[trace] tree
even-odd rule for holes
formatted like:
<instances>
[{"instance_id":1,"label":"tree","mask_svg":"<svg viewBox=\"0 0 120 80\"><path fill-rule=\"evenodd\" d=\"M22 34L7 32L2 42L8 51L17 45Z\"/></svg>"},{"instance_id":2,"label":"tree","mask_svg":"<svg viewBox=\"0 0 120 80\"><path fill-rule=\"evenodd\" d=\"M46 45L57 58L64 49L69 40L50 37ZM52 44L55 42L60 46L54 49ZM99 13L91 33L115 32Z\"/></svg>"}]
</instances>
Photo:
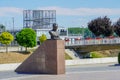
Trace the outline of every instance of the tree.
<instances>
[{"instance_id":1,"label":"tree","mask_svg":"<svg viewBox=\"0 0 120 80\"><path fill-rule=\"evenodd\" d=\"M33 29L29 28L25 28L23 29L18 33L17 33L16 37L16 41L17 41L19 45L24 46L26 48L25 50L27 53L27 49L28 47L32 47L36 46L37 42L36 41L36 33Z\"/></svg>"},{"instance_id":2,"label":"tree","mask_svg":"<svg viewBox=\"0 0 120 80\"><path fill-rule=\"evenodd\" d=\"M2 32L0 36L0 43L5 44L6 48L6 53L8 53L8 46L14 39L13 35L8 32Z\"/></svg>"},{"instance_id":3,"label":"tree","mask_svg":"<svg viewBox=\"0 0 120 80\"><path fill-rule=\"evenodd\" d=\"M45 34L41 34L43 35L39 37L40 44L41 43L42 43L47 40L47 38Z\"/></svg>"},{"instance_id":4,"label":"tree","mask_svg":"<svg viewBox=\"0 0 120 80\"><path fill-rule=\"evenodd\" d=\"M89 30L96 36L98 36L102 35L106 37L107 36L109 36L113 34L113 28L111 24L110 18L109 18L106 16L102 18L100 17L99 17L89 22L88 25Z\"/></svg>"},{"instance_id":5,"label":"tree","mask_svg":"<svg viewBox=\"0 0 120 80\"><path fill-rule=\"evenodd\" d=\"M68 28L68 34L81 34L83 30L83 28L75 27L70 27L72 28Z\"/></svg>"},{"instance_id":6,"label":"tree","mask_svg":"<svg viewBox=\"0 0 120 80\"><path fill-rule=\"evenodd\" d=\"M85 38L89 37L93 37L92 33L91 32L88 28L84 28L84 36Z\"/></svg>"},{"instance_id":7,"label":"tree","mask_svg":"<svg viewBox=\"0 0 120 80\"><path fill-rule=\"evenodd\" d=\"M117 21L118 22L115 22L114 26L113 24L114 28L114 32L119 36L120 36L120 17Z\"/></svg>"},{"instance_id":8,"label":"tree","mask_svg":"<svg viewBox=\"0 0 120 80\"><path fill-rule=\"evenodd\" d=\"M5 26L1 24L0 25L0 32L4 32L5 30Z\"/></svg>"}]
</instances>

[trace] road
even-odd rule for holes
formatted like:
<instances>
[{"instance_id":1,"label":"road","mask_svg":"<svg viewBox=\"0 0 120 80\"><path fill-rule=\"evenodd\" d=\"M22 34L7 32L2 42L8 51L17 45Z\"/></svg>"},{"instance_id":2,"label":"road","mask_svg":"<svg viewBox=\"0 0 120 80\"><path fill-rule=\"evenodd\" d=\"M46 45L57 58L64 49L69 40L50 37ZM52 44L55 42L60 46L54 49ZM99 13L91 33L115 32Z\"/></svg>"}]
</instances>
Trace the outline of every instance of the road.
<instances>
[{"instance_id":1,"label":"road","mask_svg":"<svg viewBox=\"0 0 120 80\"><path fill-rule=\"evenodd\" d=\"M66 66L66 74L59 75L55 75L41 74L18 74L13 71L4 71L0 72L0 80L120 80L120 66L118 65L114 65L114 63L110 63L112 64L100 64L88 65L84 65L70 66Z\"/></svg>"}]
</instances>

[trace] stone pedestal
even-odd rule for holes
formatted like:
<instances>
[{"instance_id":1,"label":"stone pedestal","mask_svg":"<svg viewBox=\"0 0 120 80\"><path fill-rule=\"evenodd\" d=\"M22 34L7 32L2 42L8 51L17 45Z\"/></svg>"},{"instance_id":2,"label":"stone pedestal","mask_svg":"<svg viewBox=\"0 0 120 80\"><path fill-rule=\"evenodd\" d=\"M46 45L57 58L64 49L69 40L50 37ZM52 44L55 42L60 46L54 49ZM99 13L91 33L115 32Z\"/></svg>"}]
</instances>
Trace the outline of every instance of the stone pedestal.
<instances>
[{"instance_id":1,"label":"stone pedestal","mask_svg":"<svg viewBox=\"0 0 120 80\"><path fill-rule=\"evenodd\" d=\"M31 53L31 56L26 59L15 71L19 73L31 73L29 74L33 73L36 74L34 73L43 74L41 73L50 74L64 74L65 72L65 65L64 52L65 54L64 41L62 40L48 40L46 41L41 45L36 50L32 55Z\"/></svg>"}]
</instances>

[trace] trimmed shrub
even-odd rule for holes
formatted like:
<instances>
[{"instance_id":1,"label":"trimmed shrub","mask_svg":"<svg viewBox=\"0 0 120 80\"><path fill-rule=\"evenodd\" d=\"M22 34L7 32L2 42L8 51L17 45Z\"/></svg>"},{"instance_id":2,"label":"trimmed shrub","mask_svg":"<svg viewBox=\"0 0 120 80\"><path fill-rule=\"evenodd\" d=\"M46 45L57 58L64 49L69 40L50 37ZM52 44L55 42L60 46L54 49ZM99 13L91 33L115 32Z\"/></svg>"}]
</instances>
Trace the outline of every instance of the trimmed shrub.
<instances>
[{"instance_id":1,"label":"trimmed shrub","mask_svg":"<svg viewBox=\"0 0 120 80\"><path fill-rule=\"evenodd\" d=\"M0 43L4 44L6 47L6 53L8 53L8 46L14 39L14 37L11 33L7 32L2 32L0 36Z\"/></svg>"},{"instance_id":2,"label":"trimmed shrub","mask_svg":"<svg viewBox=\"0 0 120 80\"><path fill-rule=\"evenodd\" d=\"M118 62L120 65L120 53L119 51L118 58Z\"/></svg>"},{"instance_id":3,"label":"trimmed shrub","mask_svg":"<svg viewBox=\"0 0 120 80\"><path fill-rule=\"evenodd\" d=\"M36 46L37 42L36 41L36 33L33 29L29 28L26 28L22 29L18 34L17 32L16 39L17 43L21 46L24 46L26 49L25 51L27 52L27 48L30 47L31 47L31 48Z\"/></svg>"},{"instance_id":4,"label":"trimmed shrub","mask_svg":"<svg viewBox=\"0 0 120 80\"><path fill-rule=\"evenodd\" d=\"M47 40L47 38L45 34L42 34L39 38L39 40L41 44L45 41Z\"/></svg>"}]
</instances>

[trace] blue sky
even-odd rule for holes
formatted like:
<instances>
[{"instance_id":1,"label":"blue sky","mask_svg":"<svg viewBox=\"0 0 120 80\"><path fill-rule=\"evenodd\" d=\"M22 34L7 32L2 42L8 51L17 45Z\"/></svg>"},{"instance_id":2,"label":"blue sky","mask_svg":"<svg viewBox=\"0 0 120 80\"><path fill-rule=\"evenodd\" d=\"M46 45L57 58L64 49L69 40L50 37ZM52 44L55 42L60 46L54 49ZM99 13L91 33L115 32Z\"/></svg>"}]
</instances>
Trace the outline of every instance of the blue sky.
<instances>
[{"instance_id":1,"label":"blue sky","mask_svg":"<svg viewBox=\"0 0 120 80\"><path fill-rule=\"evenodd\" d=\"M30 9L34 10L43 9L41 10L48 9L55 9L57 12L57 22L59 26L68 27L79 27L83 26L86 27L88 22L100 16L102 17L104 16L108 16L112 21L113 22L117 21L120 17L120 0L0 0L0 24L4 24L7 28L8 29L12 29L12 17L14 17L15 23L15 29L18 29L23 27L23 16L22 11L25 10Z\"/></svg>"}]
</instances>

